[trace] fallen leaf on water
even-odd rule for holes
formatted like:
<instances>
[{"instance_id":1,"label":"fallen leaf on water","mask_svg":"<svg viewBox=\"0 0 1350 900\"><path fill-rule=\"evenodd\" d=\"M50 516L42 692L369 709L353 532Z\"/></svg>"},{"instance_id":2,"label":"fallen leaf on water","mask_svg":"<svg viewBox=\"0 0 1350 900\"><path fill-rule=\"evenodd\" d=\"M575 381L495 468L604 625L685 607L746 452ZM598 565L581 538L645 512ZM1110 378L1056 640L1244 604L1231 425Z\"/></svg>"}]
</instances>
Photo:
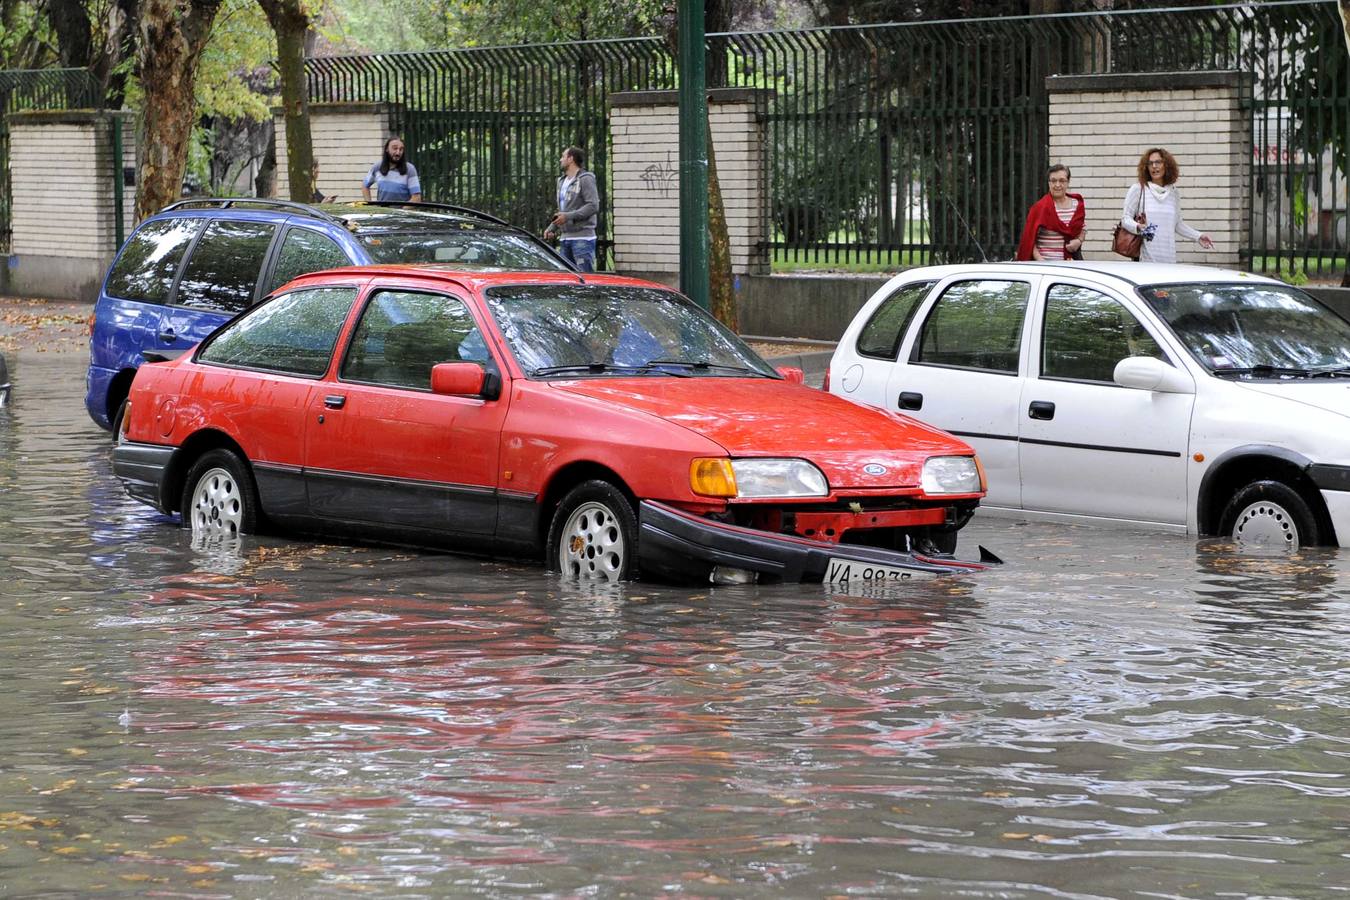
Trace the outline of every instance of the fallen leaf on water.
<instances>
[{"instance_id":1,"label":"fallen leaf on water","mask_svg":"<svg viewBox=\"0 0 1350 900\"><path fill-rule=\"evenodd\" d=\"M1030 833L1012 832L1006 832L1001 835L1002 838L1012 840L1022 840L1030 837Z\"/></svg>"},{"instance_id":2,"label":"fallen leaf on water","mask_svg":"<svg viewBox=\"0 0 1350 900\"><path fill-rule=\"evenodd\" d=\"M75 756L83 756L88 754L88 751L81 748L67 748L65 752L70 755Z\"/></svg>"},{"instance_id":3,"label":"fallen leaf on water","mask_svg":"<svg viewBox=\"0 0 1350 900\"><path fill-rule=\"evenodd\" d=\"M663 809L659 807L643 807L638 810L638 813L642 815L657 815L662 813Z\"/></svg>"},{"instance_id":4,"label":"fallen leaf on water","mask_svg":"<svg viewBox=\"0 0 1350 900\"><path fill-rule=\"evenodd\" d=\"M202 874L215 871L214 867L207 865L190 865L184 868L186 872L192 874Z\"/></svg>"}]
</instances>

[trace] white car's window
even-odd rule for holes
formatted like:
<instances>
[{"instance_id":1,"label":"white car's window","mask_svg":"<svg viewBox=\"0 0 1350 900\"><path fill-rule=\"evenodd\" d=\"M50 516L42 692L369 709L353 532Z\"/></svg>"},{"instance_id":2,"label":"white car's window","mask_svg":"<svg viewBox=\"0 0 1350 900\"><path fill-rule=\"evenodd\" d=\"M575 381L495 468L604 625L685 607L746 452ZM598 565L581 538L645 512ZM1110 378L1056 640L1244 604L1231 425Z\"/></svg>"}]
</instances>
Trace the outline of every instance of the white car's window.
<instances>
[{"instance_id":1,"label":"white car's window","mask_svg":"<svg viewBox=\"0 0 1350 900\"><path fill-rule=\"evenodd\" d=\"M1147 356L1163 359L1164 353L1133 314L1117 300L1099 291L1081 286L1055 284L1048 290L1042 337L1041 376L1048 378L1105 382L1112 383L1115 366L1123 359L1134 356Z\"/></svg>"},{"instance_id":2,"label":"white car's window","mask_svg":"<svg viewBox=\"0 0 1350 900\"><path fill-rule=\"evenodd\" d=\"M439 363L467 361L485 363L488 359L486 345L465 304L457 298L438 294L400 291L382 291L373 296L362 313L340 372L342 379L430 391L431 368Z\"/></svg>"},{"instance_id":3,"label":"white car's window","mask_svg":"<svg viewBox=\"0 0 1350 900\"><path fill-rule=\"evenodd\" d=\"M1014 375L1018 371L1021 337L1030 288L1027 282L986 279L956 282L946 288L933 307L924 323L921 336L912 354L912 362L975 369Z\"/></svg>"},{"instance_id":4,"label":"white car's window","mask_svg":"<svg viewBox=\"0 0 1350 900\"><path fill-rule=\"evenodd\" d=\"M321 376L326 372L337 337L356 297L355 288L333 287L293 291L265 302L208 338L197 357L198 362L308 376Z\"/></svg>"},{"instance_id":5,"label":"white car's window","mask_svg":"<svg viewBox=\"0 0 1350 900\"><path fill-rule=\"evenodd\" d=\"M859 355L880 359L895 360L905 331L916 310L932 285L932 280L901 285L877 307L859 333L856 343L856 349Z\"/></svg>"},{"instance_id":6,"label":"white car's window","mask_svg":"<svg viewBox=\"0 0 1350 900\"><path fill-rule=\"evenodd\" d=\"M1214 374L1227 377L1271 378L1350 375L1350 324L1312 297L1296 288L1266 283L1190 283L1141 287L1139 293L1168 325L1196 359Z\"/></svg>"}]
</instances>

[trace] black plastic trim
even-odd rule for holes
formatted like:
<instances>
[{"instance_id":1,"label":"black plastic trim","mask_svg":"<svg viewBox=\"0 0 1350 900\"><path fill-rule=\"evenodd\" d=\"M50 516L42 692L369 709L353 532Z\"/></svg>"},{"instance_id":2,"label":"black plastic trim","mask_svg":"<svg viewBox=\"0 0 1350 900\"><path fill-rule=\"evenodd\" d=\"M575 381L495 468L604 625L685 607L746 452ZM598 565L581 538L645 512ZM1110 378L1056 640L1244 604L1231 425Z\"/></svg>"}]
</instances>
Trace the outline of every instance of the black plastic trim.
<instances>
[{"instance_id":1,"label":"black plastic trim","mask_svg":"<svg viewBox=\"0 0 1350 900\"><path fill-rule=\"evenodd\" d=\"M113 473L121 482L128 495L165 513L171 512L163 496L163 489L166 473L178 448L169 446L127 442L121 442L114 447L112 455Z\"/></svg>"},{"instance_id":2,"label":"black plastic trim","mask_svg":"<svg viewBox=\"0 0 1350 900\"><path fill-rule=\"evenodd\" d=\"M1350 466L1344 466L1321 464L1313 464L1308 469L1308 475L1320 490L1350 492Z\"/></svg>"}]
</instances>

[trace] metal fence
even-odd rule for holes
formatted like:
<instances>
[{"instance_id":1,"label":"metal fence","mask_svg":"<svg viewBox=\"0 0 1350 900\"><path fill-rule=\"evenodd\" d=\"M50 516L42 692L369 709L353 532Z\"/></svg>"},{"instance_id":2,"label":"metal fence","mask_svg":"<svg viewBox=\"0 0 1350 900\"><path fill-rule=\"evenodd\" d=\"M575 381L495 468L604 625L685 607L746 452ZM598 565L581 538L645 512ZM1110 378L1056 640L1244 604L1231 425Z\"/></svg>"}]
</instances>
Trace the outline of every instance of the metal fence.
<instances>
[{"instance_id":1,"label":"metal fence","mask_svg":"<svg viewBox=\"0 0 1350 900\"><path fill-rule=\"evenodd\" d=\"M44 69L40 70L0 70L0 253L9 253L11 234L11 186L9 168L9 144L8 114L24 110L55 110L93 108L98 106L99 83L87 69Z\"/></svg>"},{"instance_id":2,"label":"metal fence","mask_svg":"<svg viewBox=\"0 0 1350 900\"><path fill-rule=\"evenodd\" d=\"M772 227L768 245L776 265L898 265L1011 256L1027 205L1042 193L1048 136L1047 75L1234 69L1251 75L1244 106L1253 118L1250 243L1240 251L1251 267L1325 273L1345 265L1347 149L1350 145L1350 73L1335 0L1284 0L1205 7L716 35L707 37L709 84L771 89L767 128ZM674 60L663 42L655 38L416 53L308 59L309 94L315 102L382 101L397 104L411 157L418 164L427 198L477 205L526 225L540 225L551 206L559 150L574 142L591 149L591 166L605 184L608 168L607 95L614 91L670 89L677 85Z\"/></svg>"}]
</instances>

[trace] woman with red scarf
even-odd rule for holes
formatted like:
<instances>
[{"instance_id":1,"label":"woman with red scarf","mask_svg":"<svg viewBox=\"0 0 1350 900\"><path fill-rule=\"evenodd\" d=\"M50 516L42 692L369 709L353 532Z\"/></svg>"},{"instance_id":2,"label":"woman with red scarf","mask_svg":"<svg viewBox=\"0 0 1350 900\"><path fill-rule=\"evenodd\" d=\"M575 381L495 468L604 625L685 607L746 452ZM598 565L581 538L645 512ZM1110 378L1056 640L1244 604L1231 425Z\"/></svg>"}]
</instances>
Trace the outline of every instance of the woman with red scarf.
<instances>
[{"instance_id":1,"label":"woman with red scarf","mask_svg":"<svg viewBox=\"0 0 1350 900\"><path fill-rule=\"evenodd\" d=\"M1080 251L1085 218L1085 207L1082 195L1068 192L1071 173L1067 166L1055 165L1048 170L1049 192L1031 207L1022 234L1016 258L1020 260L1058 260L1081 258Z\"/></svg>"}]
</instances>

